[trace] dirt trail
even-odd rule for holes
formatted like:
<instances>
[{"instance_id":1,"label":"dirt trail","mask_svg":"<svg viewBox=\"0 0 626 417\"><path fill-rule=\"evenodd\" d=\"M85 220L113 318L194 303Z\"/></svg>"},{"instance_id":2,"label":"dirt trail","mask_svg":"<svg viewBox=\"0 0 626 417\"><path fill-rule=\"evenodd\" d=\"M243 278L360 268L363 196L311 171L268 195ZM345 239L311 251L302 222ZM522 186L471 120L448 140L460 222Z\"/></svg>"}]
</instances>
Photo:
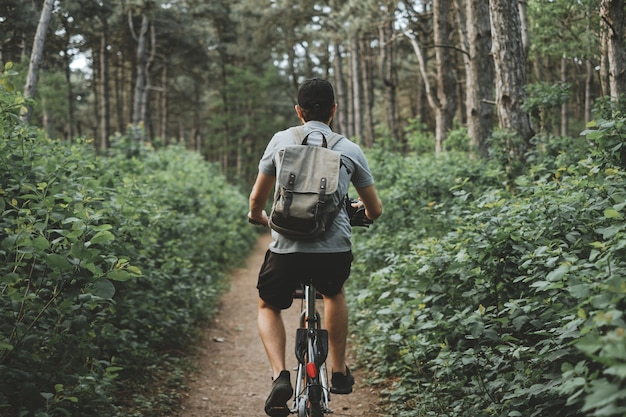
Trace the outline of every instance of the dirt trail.
<instances>
[{"instance_id":1,"label":"dirt trail","mask_svg":"<svg viewBox=\"0 0 626 417\"><path fill-rule=\"evenodd\" d=\"M257 292L256 287L257 274L271 238L266 234L260 238L245 267L232 272L230 291L223 296L218 312L206 332L203 347L198 354L196 362L200 372L195 374L179 417L265 417L263 409L265 400L271 385L271 369L256 327ZM360 370L355 368L353 372L357 381L353 394L344 396L332 395L331 406L336 417L352 416L367 417L378 417L382 416L375 391L359 383L362 379ZM296 365L293 350L293 341L300 311L300 303L295 301L293 307L283 313L288 337L287 354L288 366L292 370ZM292 372L292 384L295 383L295 372Z\"/></svg>"}]
</instances>

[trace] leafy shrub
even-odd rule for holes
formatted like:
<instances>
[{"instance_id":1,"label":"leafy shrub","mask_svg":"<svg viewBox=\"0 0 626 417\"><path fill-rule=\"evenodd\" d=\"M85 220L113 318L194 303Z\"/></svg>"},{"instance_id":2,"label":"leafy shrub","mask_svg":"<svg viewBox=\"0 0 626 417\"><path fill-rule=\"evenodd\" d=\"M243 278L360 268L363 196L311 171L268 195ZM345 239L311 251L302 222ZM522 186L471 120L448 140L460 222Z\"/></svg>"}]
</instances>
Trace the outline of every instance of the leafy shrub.
<instances>
[{"instance_id":1,"label":"leafy shrub","mask_svg":"<svg viewBox=\"0 0 626 417\"><path fill-rule=\"evenodd\" d=\"M180 148L167 148L157 151L135 145L130 153L122 137L109 158L96 157L93 147L83 141L72 143L53 141L18 120L22 99L10 89L9 73L5 73L0 84L0 132L0 296L0 414L10 416L129 415L129 411L117 406L146 407L136 404L140 387L175 362L171 352L184 352L195 337L197 326L210 315L226 269L237 263L255 240L254 231L245 224L246 198L226 183L215 167L207 164L196 154Z\"/></svg>"},{"instance_id":2,"label":"leafy shrub","mask_svg":"<svg viewBox=\"0 0 626 417\"><path fill-rule=\"evenodd\" d=\"M579 416L623 416L626 411L626 326L623 313L626 303L626 239L624 171L600 159L586 158L574 164L547 171L544 165L532 167L526 175L515 177L514 195L495 184L494 170L472 171L472 164L465 160L407 160L381 165L373 158L377 178L391 170L395 185L382 190L385 214L356 246L357 257L350 289L354 294L355 327L368 368L391 386L388 391L393 416L535 416L556 415ZM371 251L382 251L380 244L387 245L383 256L372 260ZM457 172L462 180L451 181Z\"/></svg>"},{"instance_id":3,"label":"leafy shrub","mask_svg":"<svg viewBox=\"0 0 626 417\"><path fill-rule=\"evenodd\" d=\"M588 123L588 129L581 133L590 140L594 146L593 151L598 156L609 164L626 169L626 117L623 116L607 120L601 119Z\"/></svg>"}]
</instances>

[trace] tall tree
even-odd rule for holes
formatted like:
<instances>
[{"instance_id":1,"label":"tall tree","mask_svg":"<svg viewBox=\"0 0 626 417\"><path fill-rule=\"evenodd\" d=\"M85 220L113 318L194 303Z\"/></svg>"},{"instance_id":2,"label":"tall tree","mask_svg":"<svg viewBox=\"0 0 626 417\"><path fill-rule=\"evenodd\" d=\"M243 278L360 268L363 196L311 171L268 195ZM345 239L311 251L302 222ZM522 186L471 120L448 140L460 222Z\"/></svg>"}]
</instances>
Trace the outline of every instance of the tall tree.
<instances>
[{"instance_id":1,"label":"tall tree","mask_svg":"<svg viewBox=\"0 0 626 417\"><path fill-rule=\"evenodd\" d=\"M466 25L458 25L464 28L464 48L468 53L464 54L466 73L466 113L469 136L474 147L485 157L488 152L487 140L491 134L494 122L493 89L494 66L491 51L492 42L491 37L491 26L489 14L489 0L466 0L465 9L462 3L458 4L459 13L465 11L464 15L467 19L459 18Z\"/></svg>"},{"instance_id":2,"label":"tall tree","mask_svg":"<svg viewBox=\"0 0 626 417\"><path fill-rule=\"evenodd\" d=\"M456 107L456 81L451 54L453 47L450 41L451 37L451 27L449 23L449 15L453 0L434 0L432 12L433 26L433 38L435 53L435 75L430 75L428 71L427 56L423 46L419 42L417 37L413 32L405 31L405 35L409 38L417 58L421 74L424 81L428 102L435 115L435 152L440 153L443 149L443 143L452 125ZM409 2L404 2L407 9L411 11L414 20L419 19L419 15Z\"/></svg>"},{"instance_id":3,"label":"tall tree","mask_svg":"<svg viewBox=\"0 0 626 417\"><path fill-rule=\"evenodd\" d=\"M136 77L134 102L133 111L133 123L135 139L144 138L144 134L140 134L141 127L145 122L146 78L146 69L148 61L147 42L147 38L150 22L148 15L142 12L141 19L141 24L138 34L135 30L131 12L129 12L129 25L134 38L137 42Z\"/></svg>"},{"instance_id":4,"label":"tall tree","mask_svg":"<svg viewBox=\"0 0 626 417\"><path fill-rule=\"evenodd\" d=\"M516 2L508 0L490 0L489 4L493 44L492 48L495 66L496 98L497 111L500 127L506 129L514 131L523 140L519 146L512 146L510 150L512 157L516 159L522 159L533 135L528 114L521 108L525 98L526 77L524 53L519 12Z\"/></svg>"},{"instance_id":5,"label":"tall tree","mask_svg":"<svg viewBox=\"0 0 626 417\"><path fill-rule=\"evenodd\" d=\"M100 62L100 123L100 151L105 152L109 146L110 124L110 104L109 65L109 34L108 17L103 9L98 15L101 25L101 37L99 58Z\"/></svg>"},{"instance_id":6,"label":"tall tree","mask_svg":"<svg viewBox=\"0 0 626 417\"><path fill-rule=\"evenodd\" d=\"M42 9L33 45L27 78L24 90L24 98L34 98L36 93L40 67L43 59L44 51L44 46L47 32L52 13L54 2L54 0L45 0ZM23 115L23 119L28 122L30 121L31 113L32 109L28 109L25 115Z\"/></svg>"},{"instance_id":7,"label":"tall tree","mask_svg":"<svg viewBox=\"0 0 626 417\"><path fill-rule=\"evenodd\" d=\"M379 28L380 69L379 70L384 89L386 125L394 141L401 142L401 134L397 117L397 98L398 78L396 57L397 53L397 43L395 40L395 32L394 28L397 3L396 1L386 1L381 10L383 14Z\"/></svg>"},{"instance_id":8,"label":"tall tree","mask_svg":"<svg viewBox=\"0 0 626 417\"><path fill-rule=\"evenodd\" d=\"M605 28L606 35L603 39L604 44L604 48L608 57L609 93L612 99L617 100L626 90L626 57L624 49L624 39L625 21L624 0L601 0L600 15Z\"/></svg>"},{"instance_id":9,"label":"tall tree","mask_svg":"<svg viewBox=\"0 0 626 417\"><path fill-rule=\"evenodd\" d=\"M451 55L452 47L450 40L451 36L450 13L452 2L451 0L433 0L433 14L434 22L433 27L435 48L435 58L437 69L437 76L436 81L439 106L435 109L436 125L435 137L436 143L435 149L437 153L443 151L443 143L449 131L452 127L454 115L456 108L456 81L453 62Z\"/></svg>"}]
</instances>

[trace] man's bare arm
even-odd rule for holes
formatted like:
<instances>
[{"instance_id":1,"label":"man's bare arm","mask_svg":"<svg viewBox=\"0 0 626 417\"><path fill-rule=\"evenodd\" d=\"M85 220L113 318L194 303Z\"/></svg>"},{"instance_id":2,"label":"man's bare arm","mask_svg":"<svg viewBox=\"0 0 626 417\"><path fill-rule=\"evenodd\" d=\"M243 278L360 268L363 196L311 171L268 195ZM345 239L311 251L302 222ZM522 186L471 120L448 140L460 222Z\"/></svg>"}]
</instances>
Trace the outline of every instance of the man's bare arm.
<instances>
[{"instance_id":1,"label":"man's bare arm","mask_svg":"<svg viewBox=\"0 0 626 417\"><path fill-rule=\"evenodd\" d=\"M356 189L360 199L365 207L365 214L368 219L373 220L377 219L381 215L383 211L382 203L375 189L374 184L366 187Z\"/></svg>"},{"instance_id":2,"label":"man's bare arm","mask_svg":"<svg viewBox=\"0 0 626 417\"><path fill-rule=\"evenodd\" d=\"M267 214L264 210L266 204L271 191L273 189L276 178L259 172L249 198L249 204L250 210L248 214L248 217L252 222L268 226L269 222Z\"/></svg>"}]
</instances>

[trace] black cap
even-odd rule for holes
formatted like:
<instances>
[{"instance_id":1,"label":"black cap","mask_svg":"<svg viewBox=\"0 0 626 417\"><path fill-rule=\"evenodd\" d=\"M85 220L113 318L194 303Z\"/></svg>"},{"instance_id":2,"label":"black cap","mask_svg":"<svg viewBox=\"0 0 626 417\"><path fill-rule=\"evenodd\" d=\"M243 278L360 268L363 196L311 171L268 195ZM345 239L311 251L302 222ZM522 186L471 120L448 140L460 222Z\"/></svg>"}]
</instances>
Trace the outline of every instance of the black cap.
<instances>
[{"instance_id":1,"label":"black cap","mask_svg":"<svg viewBox=\"0 0 626 417\"><path fill-rule=\"evenodd\" d=\"M335 103L334 91L332 85L326 79L314 78L304 81L300 86L298 92L298 105L303 109L317 111L330 109Z\"/></svg>"}]
</instances>

